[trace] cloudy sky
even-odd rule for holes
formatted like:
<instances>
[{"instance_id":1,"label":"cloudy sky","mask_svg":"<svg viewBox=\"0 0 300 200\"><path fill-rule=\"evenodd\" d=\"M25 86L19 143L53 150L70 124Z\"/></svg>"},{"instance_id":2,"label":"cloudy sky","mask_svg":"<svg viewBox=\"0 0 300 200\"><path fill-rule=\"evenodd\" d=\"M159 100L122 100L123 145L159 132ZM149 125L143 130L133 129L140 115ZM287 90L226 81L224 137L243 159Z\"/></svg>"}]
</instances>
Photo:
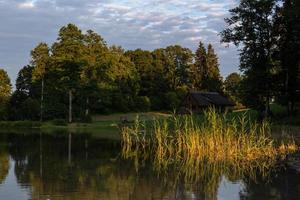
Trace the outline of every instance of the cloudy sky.
<instances>
[{"instance_id":1,"label":"cloudy sky","mask_svg":"<svg viewBox=\"0 0 300 200\"><path fill-rule=\"evenodd\" d=\"M91 29L97 32L106 40L109 45L120 45L126 49L134 49L139 48L151 50L173 44L178 44L195 50L200 40L206 43L211 43L214 45L219 57L221 73L224 77L233 71L238 71L238 53L234 45L227 48L221 43L218 34L225 27L224 18L228 16L228 10L236 6L238 0L0 0L0 67L8 71L10 78L14 81L20 68L29 63L30 58L29 53L39 42L46 42L51 45L56 39L58 31L60 27L69 23L74 23L83 30Z\"/></svg>"}]
</instances>

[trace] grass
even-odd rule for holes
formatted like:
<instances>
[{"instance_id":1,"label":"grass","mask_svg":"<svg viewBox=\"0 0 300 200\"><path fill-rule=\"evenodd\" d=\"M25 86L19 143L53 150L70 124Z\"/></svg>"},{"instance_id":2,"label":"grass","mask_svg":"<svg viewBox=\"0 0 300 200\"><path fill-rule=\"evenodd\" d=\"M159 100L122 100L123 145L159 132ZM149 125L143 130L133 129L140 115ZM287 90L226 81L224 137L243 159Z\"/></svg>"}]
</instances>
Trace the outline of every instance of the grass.
<instances>
[{"instance_id":1,"label":"grass","mask_svg":"<svg viewBox=\"0 0 300 200\"><path fill-rule=\"evenodd\" d=\"M257 177L267 179L270 175L287 155L298 150L294 140L285 135L284 139L280 138L276 140L271 137L271 131L270 122L264 121L261 125L255 122L256 111L248 111L236 113L220 114L211 109L203 115L197 116L178 116L174 115L168 118L161 119L155 119L152 121L144 121L137 117L132 126L123 127L122 132L122 156L126 159L131 159L135 162L136 171L150 164L159 177L165 180L166 185L176 188L176 185L180 184L184 181L188 185L195 183L200 187L197 189L204 193L205 199L215 199L220 182L225 177L229 180L234 182L242 179L246 181L250 180L255 181Z\"/></svg>"},{"instance_id":2,"label":"grass","mask_svg":"<svg viewBox=\"0 0 300 200\"><path fill-rule=\"evenodd\" d=\"M37 121L32 121L26 120L24 121L0 121L0 127L3 128L40 128L42 125L42 123Z\"/></svg>"},{"instance_id":3,"label":"grass","mask_svg":"<svg viewBox=\"0 0 300 200\"><path fill-rule=\"evenodd\" d=\"M70 133L68 132L77 133L86 133L98 138L116 139L120 139L120 132L119 127L120 119L126 117L130 121L136 118L139 114L142 118L142 119L148 121L154 118L165 118L169 116L168 114L156 112L150 112L146 113L134 113L103 115L99 115L93 116L93 123L84 123L76 122L69 124L65 122L65 120L60 119L49 121L44 122L26 121L6 121L0 122L0 132L5 132L24 133L24 127L27 132L42 132L50 134L59 132L60 133Z\"/></svg>"},{"instance_id":4,"label":"grass","mask_svg":"<svg viewBox=\"0 0 300 200\"><path fill-rule=\"evenodd\" d=\"M270 124L266 121L259 124L253 121L246 113L242 115L234 115L218 114L215 110L211 109L201 117L187 115L182 117L174 115L173 117L166 119L158 119L154 120L152 126L136 118L137 119L132 127L124 127L122 130L122 135L123 153L124 157L129 157L138 153L141 155L153 156L155 165L161 168L165 168L176 163L180 163L180 166L194 166L200 161L204 161L210 163L226 163L233 166L239 166L243 168L264 167L262 168L270 167L276 163L279 159L284 159L287 154L297 151L298 148L293 140L276 142L271 136Z\"/></svg>"}]
</instances>

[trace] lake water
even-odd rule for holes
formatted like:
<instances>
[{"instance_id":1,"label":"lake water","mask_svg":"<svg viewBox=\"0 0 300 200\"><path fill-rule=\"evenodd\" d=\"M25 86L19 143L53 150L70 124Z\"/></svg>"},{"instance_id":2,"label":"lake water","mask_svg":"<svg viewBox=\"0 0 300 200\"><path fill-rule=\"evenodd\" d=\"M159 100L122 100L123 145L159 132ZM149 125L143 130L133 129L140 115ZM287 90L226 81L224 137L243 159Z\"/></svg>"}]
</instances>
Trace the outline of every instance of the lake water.
<instances>
[{"instance_id":1,"label":"lake water","mask_svg":"<svg viewBox=\"0 0 300 200\"><path fill-rule=\"evenodd\" d=\"M189 182L185 179L177 175L179 168L165 173L159 173L150 162L139 163L135 160L123 158L121 154L121 143L117 140L113 140L94 138L88 134L38 134L28 133L24 134L0 133L0 200L14 200L41 199L46 200L75 199L99 199L126 200L183 199L226 199L230 200L239 199L251 199L255 200L266 199L291 199L300 200L300 174L290 169L282 167L272 171L266 178L259 173L255 174L256 179L248 178L246 174L240 175L216 174L211 170L202 169L204 174L203 179L195 179L196 181Z\"/></svg>"}]
</instances>

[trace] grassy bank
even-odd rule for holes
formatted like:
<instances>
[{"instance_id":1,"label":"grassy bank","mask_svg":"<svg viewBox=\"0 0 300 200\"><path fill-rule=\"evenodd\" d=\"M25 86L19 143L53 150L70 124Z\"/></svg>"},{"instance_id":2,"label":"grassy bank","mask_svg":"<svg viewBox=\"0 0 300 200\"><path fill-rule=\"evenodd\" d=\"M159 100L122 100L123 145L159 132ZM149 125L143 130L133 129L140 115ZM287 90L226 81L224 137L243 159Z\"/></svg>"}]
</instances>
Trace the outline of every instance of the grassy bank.
<instances>
[{"instance_id":1,"label":"grassy bank","mask_svg":"<svg viewBox=\"0 0 300 200\"><path fill-rule=\"evenodd\" d=\"M0 121L0 132L19 132L23 133L25 129L25 131L40 131L49 133L54 132L70 132L89 133L95 136L120 138L119 135L119 125L122 119L125 119L131 123L135 120L138 115L141 121L145 121L149 124L154 119L167 119L173 116L167 113L155 112L148 112L146 113L122 113L106 115L96 115L92 117L92 123L83 123L77 122L69 124L64 120L59 119L50 121L43 122L29 121ZM254 122L257 118L259 112L252 110L243 110L241 111L237 111L225 114L227 121L231 121L238 118L242 116L246 116L247 120ZM279 124L275 124L276 131L276 135L279 135L287 130L292 128L289 126L285 126L282 128ZM205 115L199 115L195 116L200 123L205 120ZM292 132L296 134L300 130L298 127L294 127ZM279 129L280 133L277 133Z\"/></svg>"},{"instance_id":2,"label":"grassy bank","mask_svg":"<svg viewBox=\"0 0 300 200\"><path fill-rule=\"evenodd\" d=\"M126 119L127 121L132 122L138 115L142 119L148 121L154 118L166 118L170 116L169 114L156 112L149 112L145 113L122 113L107 115L97 115L93 116L91 123L82 123L80 122L68 123L64 120L60 119L49 121L44 122L32 121L0 121L0 132L12 132L16 133L33 132L58 133L56 132L65 133L70 133L68 132L77 133L87 133L92 135L96 137L119 139L119 131L120 133L119 125L122 119Z\"/></svg>"}]
</instances>

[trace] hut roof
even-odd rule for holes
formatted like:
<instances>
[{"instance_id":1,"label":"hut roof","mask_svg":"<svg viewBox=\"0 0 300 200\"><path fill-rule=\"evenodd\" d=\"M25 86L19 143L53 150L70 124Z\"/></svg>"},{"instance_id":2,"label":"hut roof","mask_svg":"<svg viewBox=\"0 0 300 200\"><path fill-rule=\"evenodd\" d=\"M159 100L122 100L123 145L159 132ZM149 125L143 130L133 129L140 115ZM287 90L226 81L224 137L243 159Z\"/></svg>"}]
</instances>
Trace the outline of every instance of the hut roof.
<instances>
[{"instance_id":1,"label":"hut roof","mask_svg":"<svg viewBox=\"0 0 300 200\"><path fill-rule=\"evenodd\" d=\"M204 106L214 105L221 106L232 106L236 105L227 98L223 96L216 92L190 92L190 95L196 100L199 105Z\"/></svg>"}]
</instances>

